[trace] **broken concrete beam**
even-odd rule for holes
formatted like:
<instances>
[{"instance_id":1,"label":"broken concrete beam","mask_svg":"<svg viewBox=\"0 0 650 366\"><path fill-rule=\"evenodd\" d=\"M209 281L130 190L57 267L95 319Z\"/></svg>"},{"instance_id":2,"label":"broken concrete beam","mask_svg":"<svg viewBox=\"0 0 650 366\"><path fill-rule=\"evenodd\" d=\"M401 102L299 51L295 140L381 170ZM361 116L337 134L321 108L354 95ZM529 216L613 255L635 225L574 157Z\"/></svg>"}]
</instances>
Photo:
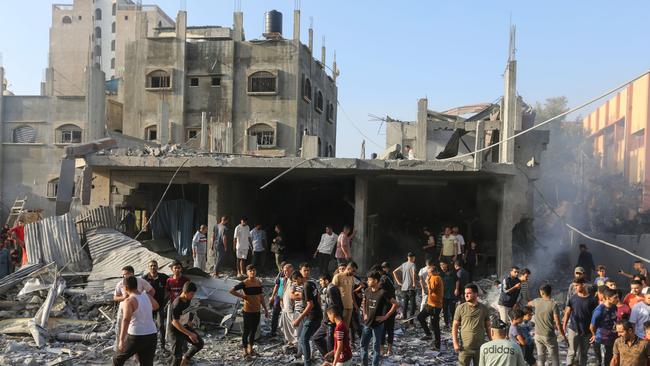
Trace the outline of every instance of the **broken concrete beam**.
<instances>
[{"instance_id":1,"label":"broken concrete beam","mask_svg":"<svg viewBox=\"0 0 650 366\"><path fill-rule=\"evenodd\" d=\"M399 158L402 154L401 149L401 145L399 144L394 144L383 151L381 155L380 154L379 159L384 160L394 160Z\"/></svg>"},{"instance_id":2,"label":"broken concrete beam","mask_svg":"<svg viewBox=\"0 0 650 366\"><path fill-rule=\"evenodd\" d=\"M64 158L80 158L90 153L98 151L112 148L117 147L117 141L112 138L105 138L97 140L86 143L72 145L65 147L65 153Z\"/></svg>"},{"instance_id":3,"label":"broken concrete beam","mask_svg":"<svg viewBox=\"0 0 650 366\"><path fill-rule=\"evenodd\" d=\"M63 292L65 288L65 281L60 275L56 274L52 285L48 293L46 300L38 311L33 319L29 321L28 326L29 330L33 337L37 346L40 347L44 346L46 337L47 337L48 323L50 312L56 300Z\"/></svg>"},{"instance_id":4,"label":"broken concrete beam","mask_svg":"<svg viewBox=\"0 0 650 366\"><path fill-rule=\"evenodd\" d=\"M56 339L62 341L74 341L95 342L106 339L111 339L114 335L113 330L105 332L84 333L66 332L56 333L55 336Z\"/></svg>"}]
</instances>

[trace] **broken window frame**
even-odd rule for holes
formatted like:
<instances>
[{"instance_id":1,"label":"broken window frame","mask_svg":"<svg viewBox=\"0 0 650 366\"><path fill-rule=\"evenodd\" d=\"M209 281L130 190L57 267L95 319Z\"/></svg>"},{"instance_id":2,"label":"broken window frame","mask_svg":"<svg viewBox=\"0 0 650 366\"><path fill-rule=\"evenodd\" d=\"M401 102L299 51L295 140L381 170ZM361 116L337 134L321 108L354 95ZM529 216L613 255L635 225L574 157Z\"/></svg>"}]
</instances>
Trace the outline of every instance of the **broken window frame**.
<instances>
[{"instance_id":1,"label":"broken window frame","mask_svg":"<svg viewBox=\"0 0 650 366\"><path fill-rule=\"evenodd\" d=\"M219 76L212 76L211 79L211 87L221 87L221 77Z\"/></svg>"},{"instance_id":2,"label":"broken window frame","mask_svg":"<svg viewBox=\"0 0 650 366\"><path fill-rule=\"evenodd\" d=\"M56 144L73 144L82 142L82 129L75 125L71 124L67 124L57 128L56 135Z\"/></svg>"},{"instance_id":3,"label":"broken window frame","mask_svg":"<svg viewBox=\"0 0 650 366\"><path fill-rule=\"evenodd\" d=\"M47 182L46 193L46 198L52 199L56 198L58 192L58 188L59 178L56 178L52 179Z\"/></svg>"},{"instance_id":4,"label":"broken window frame","mask_svg":"<svg viewBox=\"0 0 650 366\"><path fill-rule=\"evenodd\" d=\"M272 148L276 147L276 135L275 130L272 126L265 123L258 123L248 128L247 135L256 137L256 140L258 148Z\"/></svg>"},{"instance_id":5,"label":"broken window frame","mask_svg":"<svg viewBox=\"0 0 650 366\"><path fill-rule=\"evenodd\" d=\"M194 87L199 87L200 83L199 77L190 77L189 80L189 87L196 88Z\"/></svg>"},{"instance_id":6,"label":"broken window frame","mask_svg":"<svg viewBox=\"0 0 650 366\"><path fill-rule=\"evenodd\" d=\"M145 128L144 133L144 139L148 141L158 141L157 128L156 124ZM153 139L152 136L152 132L153 134Z\"/></svg>"},{"instance_id":7,"label":"broken window frame","mask_svg":"<svg viewBox=\"0 0 650 366\"><path fill-rule=\"evenodd\" d=\"M188 142L193 139L195 139L199 136L201 129L199 128L187 128L186 131L186 142Z\"/></svg>"},{"instance_id":8,"label":"broken window frame","mask_svg":"<svg viewBox=\"0 0 650 366\"><path fill-rule=\"evenodd\" d=\"M248 80L248 91L247 91L249 95L273 95L277 94L278 88L278 78L276 74L272 72L268 71L258 71L249 75Z\"/></svg>"},{"instance_id":9,"label":"broken window frame","mask_svg":"<svg viewBox=\"0 0 650 366\"><path fill-rule=\"evenodd\" d=\"M153 90L166 90L171 89L171 78L170 74L166 71L162 70L156 70L151 72L147 76L147 84L146 89Z\"/></svg>"}]
</instances>

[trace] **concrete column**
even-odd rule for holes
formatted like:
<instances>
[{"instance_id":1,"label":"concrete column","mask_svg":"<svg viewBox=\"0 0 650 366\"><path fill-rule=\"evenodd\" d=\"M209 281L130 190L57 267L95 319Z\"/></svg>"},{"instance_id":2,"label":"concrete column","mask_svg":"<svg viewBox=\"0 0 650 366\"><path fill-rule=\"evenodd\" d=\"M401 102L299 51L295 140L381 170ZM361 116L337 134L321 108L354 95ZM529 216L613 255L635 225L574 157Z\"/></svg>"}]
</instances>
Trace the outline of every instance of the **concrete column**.
<instances>
[{"instance_id":1,"label":"concrete column","mask_svg":"<svg viewBox=\"0 0 650 366\"><path fill-rule=\"evenodd\" d=\"M497 273L499 277L509 270L509 269L512 264L512 230L514 226L514 203L509 193L513 188L511 185L511 179L503 183L499 190L500 196L497 230Z\"/></svg>"},{"instance_id":2,"label":"concrete column","mask_svg":"<svg viewBox=\"0 0 650 366\"><path fill-rule=\"evenodd\" d=\"M516 87L516 61L511 59L508 63L505 75L505 91L502 106L502 123L500 133L500 138L502 141L514 135L516 120L516 106L517 102ZM514 146L515 142L514 139L501 144L499 156L500 163L514 163Z\"/></svg>"},{"instance_id":3,"label":"concrete column","mask_svg":"<svg viewBox=\"0 0 650 366\"><path fill-rule=\"evenodd\" d=\"M417 123L416 127L417 131L417 139L414 147L415 149L415 158L422 160L427 160L427 127L428 121L427 117L428 113L428 100L425 98L418 100Z\"/></svg>"},{"instance_id":4,"label":"concrete column","mask_svg":"<svg viewBox=\"0 0 650 366\"><path fill-rule=\"evenodd\" d=\"M227 182L223 177L220 177L209 180L208 195L208 216L207 220L208 230L208 251L207 266L208 272L212 270L215 263L215 253L211 248L213 233L214 235L214 228L222 216L227 215L227 199L225 194ZM232 250L229 246L228 251ZM231 219L231 225L232 223L232 217Z\"/></svg>"},{"instance_id":5,"label":"concrete column","mask_svg":"<svg viewBox=\"0 0 650 366\"><path fill-rule=\"evenodd\" d=\"M359 271L364 271L368 269L369 265L369 250L367 236L368 196L368 178L356 176L355 179L355 196L354 227L355 235L352 244L352 258L359 266Z\"/></svg>"},{"instance_id":6,"label":"concrete column","mask_svg":"<svg viewBox=\"0 0 650 366\"><path fill-rule=\"evenodd\" d=\"M207 149L208 141L208 131L207 118L207 114L206 112L202 112L201 119L201 129L200 144L200 148L201 150L205 150Z\"/></svg>"},{"instance_id":7,"label":"concrete column","mask_svg":"<svg viewBox=\"0 0 650 366\"><path fill-rule=\"evenodd\" d=\"M300 39L300 10L294 10L294 14L293 33L293 39L299 41Z\"/></svg>"},{"instance_id":8,"label":"concrete column","mask_svg":"<svg viewBox=\"0 0 650 366\"><path fill-rule=\"evenodd\" d=\"M244 40L243 19L243 12L235 12L233 16L234 17L233 22L234 20L233 33L233 40L236 41L242 41Z\"/></svg>"},{"instance_id":9,"label":"concrete column","mask_svg":"<svg viewBox=\"0 0 650 366\"><path fill-rule=\"evenodd\" d=\"M485 132L483 121L476 121L476 129L475 134L476 132L475 145L475 151L479 150L485 146L484 142ZM473 164L475 170L479 170L482 168L483 158L483 151L478 153L474 154L473 158L474 158Z\"/></svg>"}]
</instances>

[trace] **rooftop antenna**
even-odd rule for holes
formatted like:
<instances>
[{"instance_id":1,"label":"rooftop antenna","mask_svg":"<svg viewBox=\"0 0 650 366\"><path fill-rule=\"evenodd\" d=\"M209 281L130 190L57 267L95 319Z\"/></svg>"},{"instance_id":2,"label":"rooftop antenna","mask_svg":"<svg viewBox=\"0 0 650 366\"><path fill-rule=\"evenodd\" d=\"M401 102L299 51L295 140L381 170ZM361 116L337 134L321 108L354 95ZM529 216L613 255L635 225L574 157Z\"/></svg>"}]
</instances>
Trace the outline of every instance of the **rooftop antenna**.
<instances>
[{"instance_id":1,"label":"rooftop antenna","mask_svg":"<svg viewBox=\"0 0 650 366\"><path fill-rule=\"evenodd\" d=\"M301 0L294 0L294 10L301 10Z\"/></svg>"},{"instance_id":2,"label":"rooftop antenna","mask_svg":"<svg viewBox=\"0 0 650 366\"><path fill-rule=\"evenodd\" d=\"M314 21L313 20L313 16L310 16L310 28L313 29L313 25Z\"/></svg>"},{"instance_id":3,"label":"rooftop antenna","mask_svg":"<svg viewBox=\"0 0 650 366\"><path fill-rule=\"evenodd\" d=\"M241 0L235 0L234 3L235 12L241 12Z\"/></svg>"},{"instance_id":4,"label":"rooftop antenna","mask_svg":"<svg viewBox=\"0 0 650 366\"><path fill-rule=\"evenodd\" d=\"M180 10L183 11L187 11L187 1L185 0L180 0Z\"/></svg>"}]
</instances>

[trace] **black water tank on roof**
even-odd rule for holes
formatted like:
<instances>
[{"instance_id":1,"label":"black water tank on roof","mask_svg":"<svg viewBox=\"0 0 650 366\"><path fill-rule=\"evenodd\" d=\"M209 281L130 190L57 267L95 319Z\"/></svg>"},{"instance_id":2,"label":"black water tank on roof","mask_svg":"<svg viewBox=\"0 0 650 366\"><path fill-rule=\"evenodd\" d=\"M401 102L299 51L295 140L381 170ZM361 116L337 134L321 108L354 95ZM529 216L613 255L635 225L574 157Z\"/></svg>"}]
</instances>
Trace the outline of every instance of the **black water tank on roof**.
<instances>
[{"instance_id":1,"label":"black water tank on roof","mask_svg":"<svg viewBox=\"0 0 650 366\"><path fill-rule=\"evenodd\" d=\"M272 10L265 13L265 34L269 34L276 33L282 34L282 13L276 10Z\"/></svg>"}]
</instances>

